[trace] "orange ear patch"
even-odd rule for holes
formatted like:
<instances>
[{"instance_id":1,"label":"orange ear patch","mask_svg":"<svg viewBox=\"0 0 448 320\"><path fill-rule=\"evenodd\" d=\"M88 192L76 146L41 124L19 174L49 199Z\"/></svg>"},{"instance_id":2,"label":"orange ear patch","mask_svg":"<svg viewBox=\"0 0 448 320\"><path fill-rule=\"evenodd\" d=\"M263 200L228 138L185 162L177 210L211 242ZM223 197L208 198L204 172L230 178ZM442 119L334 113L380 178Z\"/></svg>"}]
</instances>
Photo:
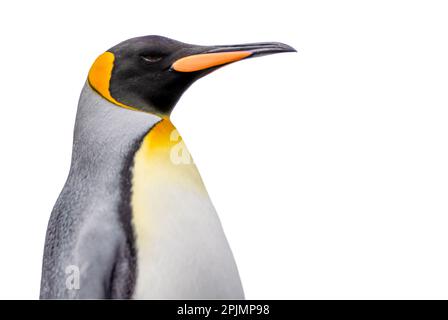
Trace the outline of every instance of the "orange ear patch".
<instances>
[{"instance_id":1,"label":"orange ear patch","mask_svg":"<svg viewBox=\"0 0 448 320\"><path fill-rule=\"evenodd\" d=\"M137 109L126 105L116 100L111 96L110 91L110 83L115 57L113 53L109 52L105 52L98 57L93 64L89 72L88 77L88 81L92 88L96 90L99 94L109 101L117 105L128 109L135 110Z\"/></svg>"},{"instance_id":2,"label":"orange ear patch","mask_svg":"<svg viewBox=\"0 0 448 320\"><path fill-rule=\"evenodd\" d=\"M191 72L198 71L217 66L237 61L250 56L253 52L245 51L229 51L231 52L226 52L208 53L193 55L182 58L174 62L172 66L173 69L179 72Z\"/></svg>"}]
</instances>

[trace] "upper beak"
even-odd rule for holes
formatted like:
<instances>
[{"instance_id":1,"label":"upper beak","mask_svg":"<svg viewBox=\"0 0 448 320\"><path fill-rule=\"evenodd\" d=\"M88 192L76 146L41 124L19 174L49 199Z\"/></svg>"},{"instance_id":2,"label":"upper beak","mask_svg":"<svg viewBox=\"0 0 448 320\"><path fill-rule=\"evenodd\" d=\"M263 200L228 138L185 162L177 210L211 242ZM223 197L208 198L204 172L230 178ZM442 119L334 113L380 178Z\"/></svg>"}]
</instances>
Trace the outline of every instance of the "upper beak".
<instances>
[{"instance_id":1,"label":"upper beak","mask_svg":"<svg viewBox=\"0 0 448 320\"><path fill-rule=\"evenodd\" d=\"M185 56L177 60L172 64L171 69L180 72L194 72L220 66L244 59L271 54L286 52L296 52L296 50L290 46L282 43L274 42L267 42L265 43L256 43L236 45L217 46L207 47L204 48L205 50L195 54Z\"/></svg>"}]
</instances>

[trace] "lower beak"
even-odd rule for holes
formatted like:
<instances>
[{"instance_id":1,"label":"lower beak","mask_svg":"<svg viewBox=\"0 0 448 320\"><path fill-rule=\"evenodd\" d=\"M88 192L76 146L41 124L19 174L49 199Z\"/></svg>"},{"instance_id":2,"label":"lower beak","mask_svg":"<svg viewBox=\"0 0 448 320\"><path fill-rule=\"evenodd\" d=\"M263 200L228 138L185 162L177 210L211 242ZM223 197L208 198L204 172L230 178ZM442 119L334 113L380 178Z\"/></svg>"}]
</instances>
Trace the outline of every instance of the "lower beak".
<instances>
[{"instance_id":1,"label":"lower beak","mask_svg":"<svg viewBox=\"0 0 448 320\"><path fill-rule=\"evenodd\" d=\"M272 42L267 42L265 43L257 43L238 45L236 45L205 47L205 50L199 53L186 56L177 60L172 64L171 69L180 72L195 72L221 66L244 59L271 54L287 52L296 52L296 50L292 47L282 43Z\"/></svg>"}]
</instances>

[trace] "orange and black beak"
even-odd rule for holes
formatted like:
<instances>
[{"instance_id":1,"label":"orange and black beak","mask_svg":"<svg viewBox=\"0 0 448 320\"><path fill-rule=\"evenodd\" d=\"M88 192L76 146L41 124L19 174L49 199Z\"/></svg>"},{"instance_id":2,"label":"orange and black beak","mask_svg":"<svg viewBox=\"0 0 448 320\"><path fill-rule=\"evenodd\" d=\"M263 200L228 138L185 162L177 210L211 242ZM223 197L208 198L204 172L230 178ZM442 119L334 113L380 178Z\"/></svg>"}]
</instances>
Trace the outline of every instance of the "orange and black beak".
<instances>
[{"instance_id":1,"label":"orange and black beak","mask_svg":"<svg viewBox=\"0 0 448 320\"><path fill-rule=\"evenodd\" d=\"M277 53L290 52L296 52L296 50L290 46L282 43L274 42L267 42L265 43L256 43L236 45L215 46L207 47L194 48L192 53L177 59L171 66L171 70L184 73L193 72L204 71L208 73L222 66L244 59Z\"/></svg>"}]
</instances>

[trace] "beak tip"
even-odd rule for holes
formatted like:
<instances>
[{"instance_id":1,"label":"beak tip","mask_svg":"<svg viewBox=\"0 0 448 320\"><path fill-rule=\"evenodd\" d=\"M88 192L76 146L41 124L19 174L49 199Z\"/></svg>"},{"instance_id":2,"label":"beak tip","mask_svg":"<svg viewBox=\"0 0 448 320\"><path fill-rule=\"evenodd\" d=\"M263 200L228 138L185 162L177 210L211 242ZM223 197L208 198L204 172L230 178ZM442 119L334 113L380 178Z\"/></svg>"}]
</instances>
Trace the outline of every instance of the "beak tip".
<instances>
[{"instance_id":1,"label":"beak tip","mask_svg":"<svg viewBox=\"0 0 448 320\"><path fill-rule=\"evenodd\" d=\"M297 50L291 46L284 43L278 42L267 42L269 43L264 43L257 48L252 49L254 50L248 50L253 52L253 56L262 56L271 54L282 53L293 52L297 52Z\"/></svg>"},{"instance_id":2,"label":"beak tip","mask_svg":"<svg viewBox=\"0 0 448 320\"><path fill-rule=\"evenodd\" d=\"M279 47L281 48L283 52L297 52L297 50L293 47L289 45L282 43L278 43Z\"/></svg>"}]
</instances>

